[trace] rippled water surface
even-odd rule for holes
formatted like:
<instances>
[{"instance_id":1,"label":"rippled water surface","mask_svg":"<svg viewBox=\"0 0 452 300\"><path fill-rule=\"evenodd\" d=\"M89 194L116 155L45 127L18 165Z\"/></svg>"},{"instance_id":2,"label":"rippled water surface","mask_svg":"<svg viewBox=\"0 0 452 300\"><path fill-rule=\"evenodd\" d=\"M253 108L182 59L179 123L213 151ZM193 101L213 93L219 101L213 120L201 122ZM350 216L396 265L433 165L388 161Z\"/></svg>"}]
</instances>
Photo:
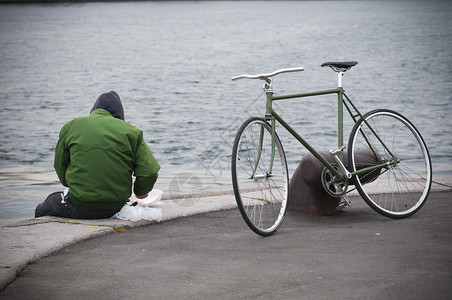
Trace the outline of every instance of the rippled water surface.
<instances>
[{"instance_id":1,"label":"rippled water surface","mask_svg":"<svg viewBox=\"0 0 452 300\"><path fill-rule=\"evenodd\" d=\"M356 60L360 63L345 75L344 84L346 91L364 112L376 108L389 108L399 111L413 121L423 135L432 156L434 177L452 177L452 95L452 6L451 2L421 1L338 1L164 2L97 3L40 5L2 5L0 11L0 190L0 225L33 216L35 206L51 192L62 188L53 170L53 152L61 126L73 118L87 115L98 95L109 90L116 90L124 102L126 120L144 131L146 140L162 167L157 187L165 191L166 196L196 192L230 190L230 154L236 130L248 116L263 114L265 107L260 81L230 81L231 75L268 72L281 68L303 66L305 72L279 75L274 81L275 94L334 88L337 75L328 69L320 68L321 63L331 60ZM312 99L277 102L278 111L316 147L335 148L335 99L329 96ZM306 151L298 146L286 134L280 133L292 172ZM346 141L351 125L346 122Z\"/></svg>"}]
</instances>

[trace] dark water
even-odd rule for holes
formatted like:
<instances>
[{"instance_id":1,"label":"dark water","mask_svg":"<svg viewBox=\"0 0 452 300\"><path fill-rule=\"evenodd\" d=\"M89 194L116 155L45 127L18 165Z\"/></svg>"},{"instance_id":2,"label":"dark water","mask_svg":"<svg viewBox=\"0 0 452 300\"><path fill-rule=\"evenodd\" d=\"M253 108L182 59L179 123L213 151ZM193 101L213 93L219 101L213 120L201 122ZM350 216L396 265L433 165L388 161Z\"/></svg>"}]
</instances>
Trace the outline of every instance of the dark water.
<instances>
[{"instance_id":1,"label":"dark water","mask_svg":"<svg viewBox=\"0 0 452 300\"><path fill-rule=\"evenodd\" d=\"M61 126L72 118L87 115L99 93L116 90L124 101L126 120L144 131L146 140L162 166L158 187L168 196L184 193L231 190L229 162L234 135L241 123L250 115L261 115L265 109L260 81L231 82L230 77L238 74L269 72L280 68L305 66L304 73L277 76L274 85L276 93L309 91L336 87L336 73L319 67L321 63L331 60L356 60L360 63L345 75L344 84L346 91L364 112L375 108L389 108L399 111L413 121L423 135L431 153L435 178L452 178L452 50L452 6L451 2L421 1L309 1L250 2L142 2L35 5L0 5L0 195L0 225L33 216L34 207L51 192L61 188L53 169L53 152ZM335 148L335 102L333 98L322 97L300 101L278 102L278 111L316 147ZM285 134L280 134L292 171L306 151L298 146ZM345 141L351 125L346 123Z\"/></svg>"}]
</instances>

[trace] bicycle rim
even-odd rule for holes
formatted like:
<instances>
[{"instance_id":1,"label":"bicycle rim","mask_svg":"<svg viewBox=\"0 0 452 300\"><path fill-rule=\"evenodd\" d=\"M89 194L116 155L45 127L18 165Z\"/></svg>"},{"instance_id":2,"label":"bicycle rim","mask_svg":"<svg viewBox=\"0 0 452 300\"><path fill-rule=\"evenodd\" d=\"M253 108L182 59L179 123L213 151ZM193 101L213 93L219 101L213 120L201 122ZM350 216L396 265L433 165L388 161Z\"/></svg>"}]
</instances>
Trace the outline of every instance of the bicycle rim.
<instances>
[{"instance_id":1,"label":"bicycle rim","mask_svg":"<svg viewBox=\"0 0 452 300\"><path fill-rule=\"evenodd\" d=\"M349 160L352 172L358 169L382 163L387 165L372 172L368 172L354 177L354 182L358 191L364 200L375 210L381 214L393 218L402 218L410 216L417 212L424 205L430 191L432 179L431 163L428 150L423 139L418 131L410 121L400 114L393 111L380 109L370 112L364 116L365 121L361 119L355 125L349 138ZM362 153L371 153L371 159L367 154L367 161L363 158ZM391 153L397 158L395 161Z\"/></svg>"},{"instance_id":2,"label":"bicycle rim","mask_svg":"<svg viewBox=\"0 0 452 300\"><path fill-rule=\"evenodd\" d=\"M278 137L275 138L275 152L272 170L270 173L271 149L271 127L265 120L258 118L251 118L242 125L238 132L234 143L232 159L232 178L235 196L240 211L247 225L256 233L263 236L269 236L279 229L283 221L287 206L288 192L288 176L287 165L284 152L282 146ZM261 135L262 137L262 150L259 152L260 146Z\"/></svg>"}]
</instances>

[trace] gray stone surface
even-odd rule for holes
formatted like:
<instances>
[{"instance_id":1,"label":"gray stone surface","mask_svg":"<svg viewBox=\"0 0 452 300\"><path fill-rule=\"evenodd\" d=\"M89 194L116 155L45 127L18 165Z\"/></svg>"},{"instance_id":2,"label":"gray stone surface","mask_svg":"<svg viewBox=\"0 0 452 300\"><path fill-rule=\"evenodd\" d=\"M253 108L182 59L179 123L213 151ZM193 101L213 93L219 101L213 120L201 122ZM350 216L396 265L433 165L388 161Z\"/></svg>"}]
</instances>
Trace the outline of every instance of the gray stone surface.
<instances>
[{"instance_id":1,"label":"gray stone surface","mask_svg":"<svg viewBox=\"0 0 452 300\"><path fill-rule=\"evenodd\" d=\"M246 226L237 209L224 210L228 201L234 208L232 195L209 199L217 208L224 205L221 211L174 218L169 222L162 222L149 226L133 226L124 233L105 234L113 231L112 227L94 225L61 223L53 221L11 228L1 228L2 245L1 249L2 269L18 270L19 276L0 293L0 299L239 299L449 299L452 294L452 190L433 192L420 212L407 219L395 220L384 217L371 210L360 198L353 198L352 207L335 216L315 216L289 212L282 227L275 235L265 238L256 235ZM23 269L13 266L15 248L22 256L22 265L30 259L37 259ZM3 242L4 237L12 244L12 235L23 242L9 245L6 252ZM76 238L83 241L70 246ZM5 253L9 259L2 259Z\"/></svg>"}]
</instances>

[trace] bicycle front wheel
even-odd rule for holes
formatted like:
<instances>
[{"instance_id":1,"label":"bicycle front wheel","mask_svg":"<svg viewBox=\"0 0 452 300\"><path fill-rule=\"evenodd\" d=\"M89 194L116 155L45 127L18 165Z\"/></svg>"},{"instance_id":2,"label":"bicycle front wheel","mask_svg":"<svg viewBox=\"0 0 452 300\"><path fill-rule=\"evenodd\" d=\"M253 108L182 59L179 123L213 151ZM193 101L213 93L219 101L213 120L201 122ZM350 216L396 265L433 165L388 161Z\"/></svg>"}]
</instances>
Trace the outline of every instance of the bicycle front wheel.
<instances>
[{"instance_id":1,"label":"bicycle front wheel","mask_svg":"<svg viewBox=\"0 0 452 300\"><path fill-rule=\"evenodd\" d=\"M272 142L271 127L264 119L258 118L251 118L244 123L239 130L235 139L232 156L232 167L231 165L233 187L235 196L240 212L246 223L254 232L262 236L269 236L276 232L280 227L282 223L287 209L288 189L289 180L286 160L283 148L278 137L275 132L275 140L274 147L272 147ZM272 160L272 148L274 149L274 156Z\"/></svg>"},{"instance_id":2,"label":"bicycle front wheel","mask_svg":"<svg viewBox=\"0 0 452 300\"><path fill-rule=\"evenodd\" d=\"M366 172L354 177L354 183L359 193L369 206L382 215L393 218L404 218L412 215L421 209L428 197L431 188L432 178L431 160L425 143L419 132L411 122L399 113L390 110L378 109L364 115L364 119L360 119L353 128L348 142L348 154L349 168L351 172L373 166L380 165L378 169Z\"/></svg>"}]
</instances>

